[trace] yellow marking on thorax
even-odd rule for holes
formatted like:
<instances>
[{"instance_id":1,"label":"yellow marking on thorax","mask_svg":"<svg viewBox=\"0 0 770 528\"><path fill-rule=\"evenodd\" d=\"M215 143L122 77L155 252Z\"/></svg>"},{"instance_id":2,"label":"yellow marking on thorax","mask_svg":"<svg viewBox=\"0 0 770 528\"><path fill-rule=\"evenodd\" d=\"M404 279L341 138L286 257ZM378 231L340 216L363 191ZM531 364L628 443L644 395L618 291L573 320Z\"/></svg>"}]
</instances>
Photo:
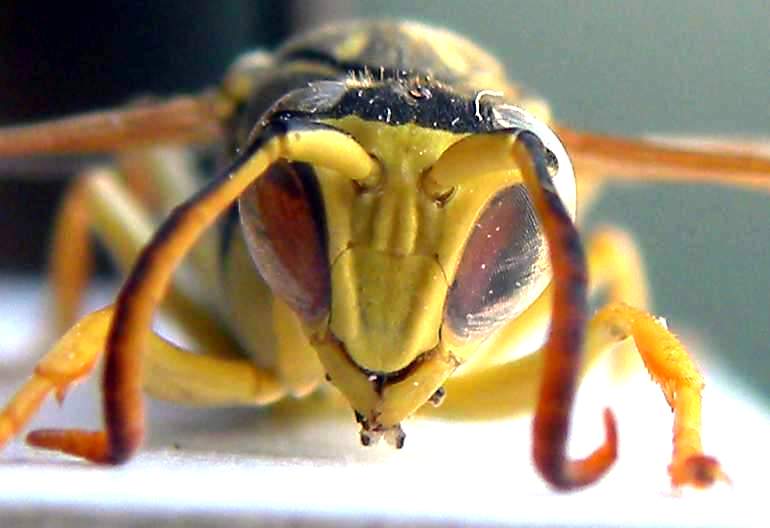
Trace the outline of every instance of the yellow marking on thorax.
<instances>
[{"instance_id":1,"label":"yellow marking on thorax","mask_svg":"<svg viewBox=\"0 0 770 528\"><path fill-rule=\"evenodd\" d=\"M469 44L467 40L459 37L455 34L443 29L433 28L422 24L410 22L405 22L401 27L402 31L407 34L418 44L432 49L440 58L443 63L451 68L459 76L468 75L470 66L464 56L466 51L463 46Z\"/></svg>"},{"instance_id":2,"label":"yellow marking on thorax","mask_svg":"<svg viewBox=\"0 0 770 528\"><path fill-rule=\"evenodd\" d=\"M339 60L346 61L355 61L361 54L369 42L369 35L364 32L355 32L343 40L334 50L335 55Z\"/></svg>"}]
</instances>

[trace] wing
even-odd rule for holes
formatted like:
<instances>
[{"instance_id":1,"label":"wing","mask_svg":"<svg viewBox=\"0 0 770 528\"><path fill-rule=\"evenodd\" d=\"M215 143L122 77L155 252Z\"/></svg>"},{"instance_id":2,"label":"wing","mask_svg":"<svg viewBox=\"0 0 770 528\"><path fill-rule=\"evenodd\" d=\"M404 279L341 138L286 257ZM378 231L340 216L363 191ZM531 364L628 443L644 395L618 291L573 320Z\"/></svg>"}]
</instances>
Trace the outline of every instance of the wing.
<instances>
[{"instance_id":1,"label":"wing","mask_svg":"<svg viewBox=\"0 0 770 528\"><path fill-rule=\"evenodd\" d=\"M24 157L42 154L101 153L158 143L195 143L210 142L219 136L219 118L214 98L209 93L197 96L181 96L162 101L143 102L120 109L90 113L31 125L0 128L0 158Z\"/></svg>"},{"instance_id":2,"label":"wing","mask_svg":"<svg viewBox=\"0 0 770 528\"><path fill-rule=\"evenodd\" d=\"M697 182L756 188L770 191L770 138L725 137L705 136L650 136L638 139L618 137L574 130L558 124L556 131L569 153L578 174L583 177L607 180L664 181Z\"/></svg>"}]
</instances>

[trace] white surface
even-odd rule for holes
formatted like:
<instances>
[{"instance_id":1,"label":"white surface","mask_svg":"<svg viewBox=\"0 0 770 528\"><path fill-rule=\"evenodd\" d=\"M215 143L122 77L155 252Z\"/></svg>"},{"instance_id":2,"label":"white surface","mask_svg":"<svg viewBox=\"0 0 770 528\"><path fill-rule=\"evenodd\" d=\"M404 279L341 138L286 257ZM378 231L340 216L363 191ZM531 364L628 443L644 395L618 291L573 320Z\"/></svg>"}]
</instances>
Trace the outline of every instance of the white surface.
<instances>
[{"instance_id":1,"label":"white surface","mask_svg":"<svg viewBox=\"0 0 770 528\"><path fill-rule=\"evenodd\" d=\"M530 461L529 419L481 423L445 422L420 418L406 422L407 444L400 452L385 446L361 448L350 411L319 397L310 402L292 402L272 411L248 409L194 410L153 402L150 406L150 434L145 449L125 467L104 468L29 448L17 440L0 456L0 526L63 526L183 524L187 526L293 525L351 525L662 526L767 526L766 480L770 467L765 447L770 439L770 419L766 411L714 372L705 372L709 383L705 398L704 437L708 452L719 457L735 484L701 492L671 493L665 469L670 455L670 416L658 391L642 375L618 389L601 382L602 372L594 372L581 393L574 428L574 453L583 454L601 440L600 411L608 402L619 419L621 451L618 463L600 484L569 496L552 493L535 473ZM43 310L42 294L30 285L2 282L4 298L0 314L0 401L5 401L30 369L32 358L16 353L36 334ZM49 402L32 427L64 425L96 426L100 419L97 387L92 383L74 389L62 407Z\"/></svg>"}]
</instances>

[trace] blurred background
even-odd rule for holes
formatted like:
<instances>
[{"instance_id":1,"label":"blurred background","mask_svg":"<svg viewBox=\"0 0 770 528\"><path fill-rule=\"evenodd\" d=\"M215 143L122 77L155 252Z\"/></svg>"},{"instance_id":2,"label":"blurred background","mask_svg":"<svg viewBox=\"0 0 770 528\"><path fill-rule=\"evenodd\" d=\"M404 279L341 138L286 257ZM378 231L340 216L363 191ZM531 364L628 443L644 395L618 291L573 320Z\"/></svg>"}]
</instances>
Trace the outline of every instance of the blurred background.
<instances>
[{"instance_id":1,"label":"blurred background","mask_svg":"<svg viewBox=\"0 0 770 528\"><path fill-rule=\"evenodd\" d=\"M562 2L345 0L302 2L207 1L199 0L80 2L76 4L5 0L0 7L0 120L7 125L120 104L136 96L194 91L217 82L231 61L245 48L273 46L291 33L327 21L363 16L409 18L453 28L493 51L508 67L512 78L540 92L550 101L558 119L575 127L620 134L662 133L759 135L770 138L770 48L767 31L770 19L768 2L732 4L711 0L633 2L594 1L577 3ZM711 368L722 365L770 402L770 195L712 186L668 185L613 186L592 214L588 226L614 222L634 232L646 257L657 313L665 316L675 329L697 336L698 352ZM27 182L5 175L0 180L0 272L42 274L50 222L62 184L49 179Z\"/></svg>"}]
</instances>

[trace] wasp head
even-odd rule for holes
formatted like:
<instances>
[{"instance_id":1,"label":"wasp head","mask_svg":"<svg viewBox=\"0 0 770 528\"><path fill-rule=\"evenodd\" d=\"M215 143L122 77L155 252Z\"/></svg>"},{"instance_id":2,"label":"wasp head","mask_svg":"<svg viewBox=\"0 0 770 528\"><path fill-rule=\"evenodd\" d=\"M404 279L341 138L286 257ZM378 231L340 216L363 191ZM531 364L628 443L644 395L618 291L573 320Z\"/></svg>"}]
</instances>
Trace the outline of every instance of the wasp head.
<instances>
[{"instance_id":1,"label":"wasp head","mask_svg":"<svg viewBox=\"0 0 770 528\"><path fill-rule=\"evenodd\" d=\"M487 94L464 97L427 78L405 77L372 84L318 83L305 98L295 95L277 106L276 115L296 119L299 114L350 136L380 165L375 177L353 181L324 167L284 160L275 164L241 197L241 216L254 261L268 284L296 313L332 382L346 395L358 416L368 443L385 432L401 444L399 422L431 400L449 376L473 355L481 342L525 310L543 291L551 278L546 244L518 168L509 152L518 130L540 127L554 145L559 143L553 134L520 110L484 101ZM560 146L547 149L549 168L574 212L574 181L566 154Z\"/></svg>"}]
</instances>

